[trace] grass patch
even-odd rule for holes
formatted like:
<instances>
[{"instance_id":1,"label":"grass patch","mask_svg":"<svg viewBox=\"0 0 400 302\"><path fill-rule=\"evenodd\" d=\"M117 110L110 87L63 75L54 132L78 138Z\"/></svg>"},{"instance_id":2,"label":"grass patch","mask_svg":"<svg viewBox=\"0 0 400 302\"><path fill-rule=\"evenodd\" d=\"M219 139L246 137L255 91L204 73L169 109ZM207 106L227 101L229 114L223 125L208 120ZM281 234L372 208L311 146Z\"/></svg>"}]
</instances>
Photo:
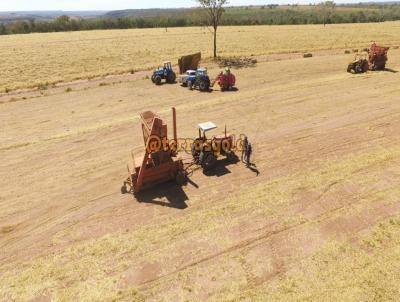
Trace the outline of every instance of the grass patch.
<instances>
[{"instance_id":1,"label":"grass patch","mask_svg":"<svg viewBox=\"0 0 400 302\"><path fill-rule=\"evenodd\" d=\"M0 61L0 68L3 72L0 81L0 90L36 87L42 83L54 83L71 81L75 79L86 79L153 68L167 59L175 62L183 54L196 53L200 48L204 59L212 57L212 49L208 29L199 27L189 27L185 28L170 28L167 33L162 29L104 30L5 36L0 37L0 43L3 47L0 51L0 56L9 59ZM263 55L276 53L307 52L328 49L367 47L374 41L390 46L399 44L398 22L385 22L383 23L323 25L267 26L224 26L219 28L219 55L226 57L236 56ZM164 52L159 52L159 45L165 45ZM358 35L361 31L365 35ZM194 38L197 43L192 43Z\"/></svg>"},{"instance_id":2,"label":"grass patch","mask_svg":"<svg viewBox=\"0 0 400 302\"><path fill-rule=\"evenodd\" d=\"M217 203L191 211L184 215L140 227L132 231L126 231L77 244L58 253L31 260L22 264L11 264L2 268L3 273L0 282L0 300L20 299L29 300L47 292L54 300L97 300L106 297L117 298L120 292L140 301L146 293L139 294L135 289L126 289L124 274L129 269L139 269L143 261L162 261L164 271L176 269L175 265L168 262L169 258L175 255L177 247L192 240L218 243L218 251L228 251L237 243L226 237L226 230L240 227L244 221L251 221L260 216L269 221L273 220L282 221L268 231L273 233L288 228L294 228L299 225L309 223L307 219L293 216L287 217L287 210L293 201L293 195L300 190L306 189L325 194L329 190L335 190L334 183L346 180L370 189L362 192L358 197L358 202L375 202L399 195L400 190L397 186L385 188L378 192L372 186L376 181L377 173L400 158L400 146L386 149L378 148L372 152L356 154L342 160L320 163L319 167L281 178L272 180L236 194L232 194ZM231 293L232 301L240 301L242 297L253 297L255 301L276 300L287 301L298 297L302 300L321 300L324 296L336 301L354 301L354 297L366 297L370 294L384 299L391 295L397 297L395 277L400 267L399 248L400 229L397 217L379 229L359 248L334 243L328 246L313 258L306 260L299 271L292 272L290 276L272 287L258 288L242 295L244 288L240 283L225 283L225 291ZM162 283L184 279L195 272L195 268L189 267L159 282ZM192 261L199 261L209 256L209 251L198 250ZM195 285L185 289L187 295L195 295L198 290ZM251 233L239 240L253 240ZM338 215L347 213L351 208L344 208ZM360 272L360 276L354 279L354 271ZM370 177L366 177L363 171L369 171ZM216 296L219 301L227 296ZM384 276L390 276L385 282ZM154 287L160 286L156 281ZM230 257L227 252L224 257Z\"/></svg>"}]
</instances>

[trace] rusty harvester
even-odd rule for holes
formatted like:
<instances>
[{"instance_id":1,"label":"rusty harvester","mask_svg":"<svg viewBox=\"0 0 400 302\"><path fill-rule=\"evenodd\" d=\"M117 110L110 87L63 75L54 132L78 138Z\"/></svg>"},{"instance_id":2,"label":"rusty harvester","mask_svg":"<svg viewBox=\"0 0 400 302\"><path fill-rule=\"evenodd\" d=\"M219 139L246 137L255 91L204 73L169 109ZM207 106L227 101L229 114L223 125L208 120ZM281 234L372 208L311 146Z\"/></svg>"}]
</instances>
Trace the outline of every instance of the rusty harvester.
<instances>
[{"instance_id":1,"label":"rusty harvester","mask_svg":"<svg viewBox=\"0 0 400 302\"><path fill-rule=\"evenodd\" d=\"M357 55L354 61L348 65L347 72L354 73L363 73L369 70L384 70L386 66L386 63L388 59L387 54L389 47L384 47L378 46L374 43L373 43L367 53L363 55Z\"/></svg>"},{"instance_id":2,"label":"rusty harvester","mask_svg":"<svg viewBox=\"0 0 400 302\"><path fill-rule=\"evenodd\" d=\"M187 178L182 159L178 157L176 149L177 136L176 121L176 113L175 108L172 108L173 114L173 132L175 145L168 140L166 123L162 120L154 113L150 111L143 112L140 116L141 120L145 150L145 154L139 158L135 158L132 153L132 161L128 166L128 176L121 189L121 193L137 193L142 190L170 180L174 180L180 185L184 184Z\"/></svg>"}]
</instances>

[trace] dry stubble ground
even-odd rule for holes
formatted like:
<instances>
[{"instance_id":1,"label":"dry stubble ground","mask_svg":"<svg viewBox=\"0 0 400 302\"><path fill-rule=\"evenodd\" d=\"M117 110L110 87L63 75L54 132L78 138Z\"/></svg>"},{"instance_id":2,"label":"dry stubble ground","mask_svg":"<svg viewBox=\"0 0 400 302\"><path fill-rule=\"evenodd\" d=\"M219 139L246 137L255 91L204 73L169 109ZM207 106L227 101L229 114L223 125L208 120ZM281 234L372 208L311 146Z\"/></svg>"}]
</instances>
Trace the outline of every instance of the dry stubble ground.
<instances>
[{"instance_id":1,"label":"dry stubble ground","mask_svg":"<svg viewBox=\"0 0 400 302\"><path fill-rule=\"evenodd\" d=\"M260 63L256 67L236 71L239 91L203 93L188 90L175 85L153 86L149 80L138 79L104 86L74 85L68 94L62 89L49 89L37 95L2 96L0 106L0 148L1 158L0 181L0 300L88 300L206 301L237 300L251 301L280 300L397 301L400 297L398 286L400 261L399 239L400 223L399 185L400 163L400 97L399 72L384 72L350 75L344 71L349 55L322 55L310 59L292 58ZM138 199L119 193L130 149L140 147L142 140L137 117L141 111L152 109L170 122L170 106L177 107L179 136L194 137L197 123L211 119L223 128L225 123L231 133L247 133L255 146L254 160L260 173L258 176L240 163L220 167L213 175L206 176L197 170L191 178L196 185L187 185L181 190L168 184L145 194ZM389 68L400 70L399 50L390 51ZM216 74L217 70L210 65L210 72Z\"/></svg>"}]
</instances>

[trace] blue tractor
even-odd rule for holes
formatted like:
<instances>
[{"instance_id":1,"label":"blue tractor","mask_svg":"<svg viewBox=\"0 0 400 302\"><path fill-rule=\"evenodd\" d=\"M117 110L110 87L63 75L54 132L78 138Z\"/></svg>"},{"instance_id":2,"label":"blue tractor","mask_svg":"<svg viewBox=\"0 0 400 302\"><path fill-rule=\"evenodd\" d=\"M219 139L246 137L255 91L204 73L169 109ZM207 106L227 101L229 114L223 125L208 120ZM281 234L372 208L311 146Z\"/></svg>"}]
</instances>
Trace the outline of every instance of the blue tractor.
<instances>
[{"instance_id":1,"label":"blue tractor","mask_svg":"<svg viewBox=\"0 0 400 302\"><path fill-rule=\"evenodd\" d=\"M176 77L176 75L172 68L171 62L164 62L164 66L155 70L154 70L153 74L151 78L152 82L157 85L161 85L162 81L162 80L166 80L166 82L171 84L175 83Z\"/></svg>"},{"instance_id":2,"label":"blue tractor","mask_svg":"<svg viewBox=\"0 0 400 302\"><path fill-rule=\"evenodd\" d=\"M207 74L207 69L203 68L200 68L196 70L188 70L185 75L182 75L179 80L182 84L182 85L188 87L191 91L193 88L197 88L201 91L209 91L210 86L211 82L208 75Z\"/></svg>"}]
</instances>

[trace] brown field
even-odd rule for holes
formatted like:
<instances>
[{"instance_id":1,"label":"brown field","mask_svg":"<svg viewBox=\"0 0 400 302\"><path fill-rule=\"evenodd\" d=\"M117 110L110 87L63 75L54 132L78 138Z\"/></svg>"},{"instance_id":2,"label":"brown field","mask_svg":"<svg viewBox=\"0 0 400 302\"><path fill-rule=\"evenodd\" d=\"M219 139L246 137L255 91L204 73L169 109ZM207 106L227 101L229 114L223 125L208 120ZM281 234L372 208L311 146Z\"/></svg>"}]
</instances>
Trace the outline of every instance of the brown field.
<instances>
[{"instance_id":1,"label":"brown field","mask_svg":"<svg viewBox=\"0 0 400 302\"><path fill-rule=\"evenodd\" d=\"M238 91L202 93L181 88L178 84L156 87L144 78L146 73L112 79L92 81L39 91L0 96L0 277L0 301L347 301L399 301L400 255L400 72L400 50L390 50L388 66L391 71L352 75L345 72L347 61L352 58L341 50L315 52L313 58L304 59L299 55L258 56L258 66L234 71L238 79ZM196 170L191 177L192 183L180 189L168 183L139 197L119 194L131 150L140 151L142 140L137 114L145 110L153 110L170 122L172 105L177 108L179 137L194 137L197 123L210 120L236 134L247 133L254 146L254 159L259 175L239 163L226 166L223 161L212 175L207 176ZM217 73L216 66L208 64L211 75ZM63 34L54 34L54 40L61 39ZM110 32L101 34L112 36L121 32ZM330 48L323 44L311 47Z\"/></svg>"},{"instance_id":2,"label":"brown field","mask_svg":"<svg viewBox=\"0 0 400 302\"><path fill-rule=\"evenodd\" d=\"M176 62L179 56L201 50L204 57L210 57L212 52L210 32L205 28L170 28L167 33L164 29L145 29L97 31L0 36L0 69L2 73L0 80L0 93L6 90L38 86L44 88L54 83L134 71L155 67L167 59ZM219 52L220 56L245 55L262 55L276 53L286 53L345 48L366 47L374 41L391 46L400 44L400 22L387 22L374 24L314 25L284 26L255 26L221 27L219 31Z\"/></svg>"}]
</instances>

